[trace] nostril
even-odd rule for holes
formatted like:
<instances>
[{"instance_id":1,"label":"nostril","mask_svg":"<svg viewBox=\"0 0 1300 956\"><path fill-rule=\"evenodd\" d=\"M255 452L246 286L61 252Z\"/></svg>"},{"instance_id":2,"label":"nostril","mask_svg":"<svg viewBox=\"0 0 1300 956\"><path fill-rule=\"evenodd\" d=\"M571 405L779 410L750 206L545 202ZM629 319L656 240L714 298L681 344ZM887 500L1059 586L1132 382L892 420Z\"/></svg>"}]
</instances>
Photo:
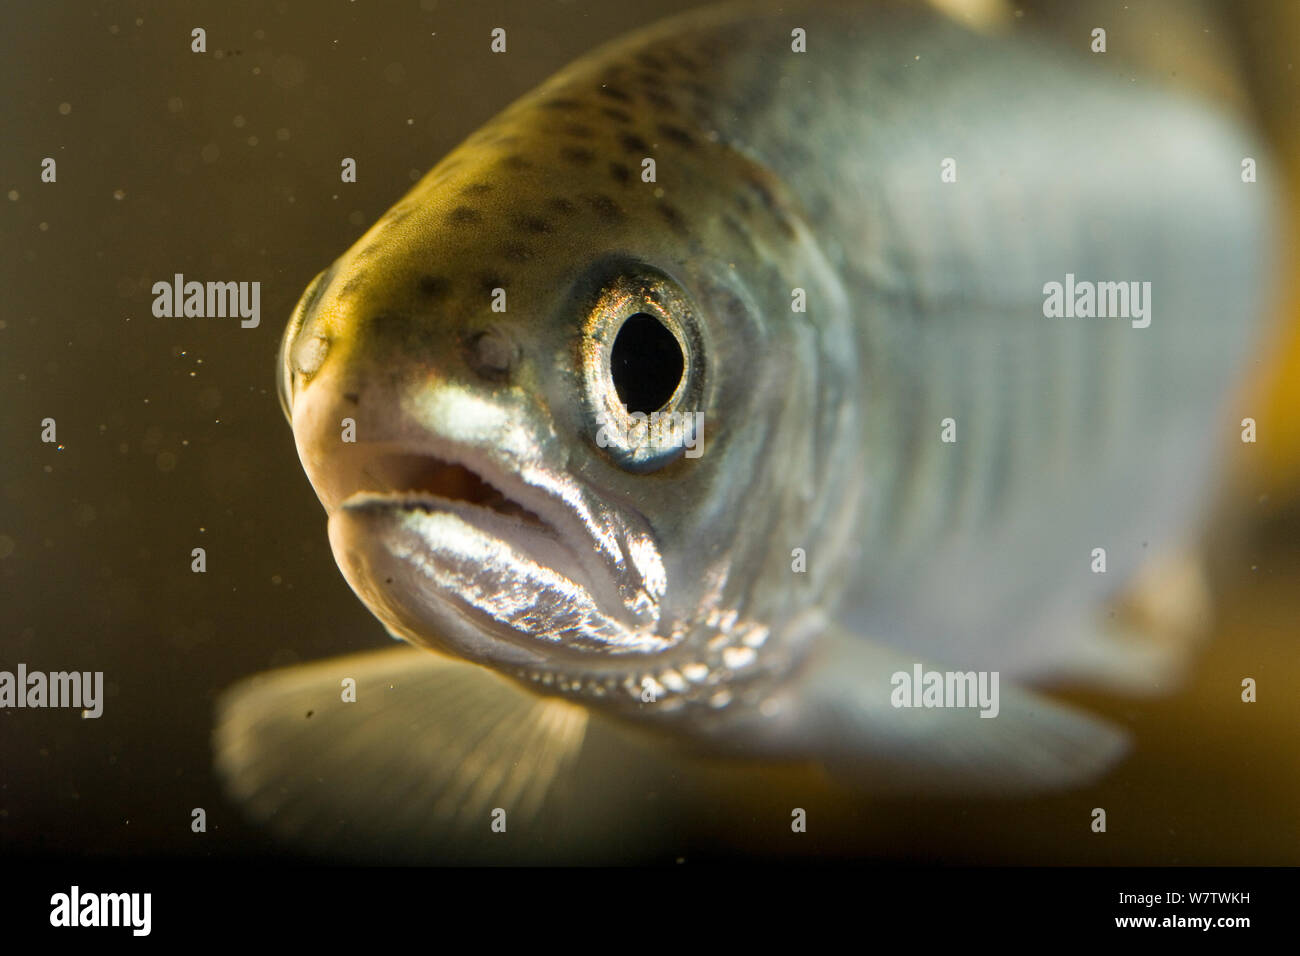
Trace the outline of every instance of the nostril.
<instances>
[{"instance_id":1,"label":"nostril","mask_svg":"<svg viewBox=\"0 0 1300 956\"><path fill-rule=\"evenodd\" d=\"M508 374L515 360L515 353L512 343L502 334L494 330L476 332L469 340L467 358L471 367L483 377L495 380L503 378Z\"/></svg>"}]
</instances>

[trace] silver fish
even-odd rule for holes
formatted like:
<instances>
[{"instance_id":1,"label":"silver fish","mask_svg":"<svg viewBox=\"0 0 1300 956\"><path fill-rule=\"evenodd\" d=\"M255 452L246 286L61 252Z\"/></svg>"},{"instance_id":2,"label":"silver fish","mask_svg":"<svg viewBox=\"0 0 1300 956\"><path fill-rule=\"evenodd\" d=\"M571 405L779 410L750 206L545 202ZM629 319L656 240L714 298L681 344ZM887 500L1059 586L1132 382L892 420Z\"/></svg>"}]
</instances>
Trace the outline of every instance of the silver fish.
<instances>
[{"instance_id":1,"label":"silver fish","mask_svg":"<svg viewBox=\"0 0 1300 956\"><path fill-rule=\"evenodd\" d=\"M488 832L492 811L530 820L576 770L597 726L628 727L695 752L770 761L815 760L846 786L1012 793L1077 785L1108 769L1125 752L1125 731L1030 688L1068 682L1146 693L1174 682L1189 645L1115 625L1108 608L1136 579L1178 580L1190 608L1196 579L1183 559L1213 484L1215 452L1232 434L1221 410L1267 306L1270 193L1241 179L1242 157L1263 157L1262 144L1227 108L1110 70L1047 39L976 31L922 4L736 4L675 18L594 52L520 99L447 156L305 291L283 337L280 390L302 463L328 515L330 545L350 586L394 636L416 646L303 667L241 684L222 701L218 761L235 795L288 832L367 820L392 832ZM996 707L900 706L900 676L934 672L988 675ZM1052 284L1124 283L1132 317L1048 317ZM635 759L609 746L600 785L638 780ZM355 700L339 700L345 677L355 679Z\"/></svg>"}]
</instances>

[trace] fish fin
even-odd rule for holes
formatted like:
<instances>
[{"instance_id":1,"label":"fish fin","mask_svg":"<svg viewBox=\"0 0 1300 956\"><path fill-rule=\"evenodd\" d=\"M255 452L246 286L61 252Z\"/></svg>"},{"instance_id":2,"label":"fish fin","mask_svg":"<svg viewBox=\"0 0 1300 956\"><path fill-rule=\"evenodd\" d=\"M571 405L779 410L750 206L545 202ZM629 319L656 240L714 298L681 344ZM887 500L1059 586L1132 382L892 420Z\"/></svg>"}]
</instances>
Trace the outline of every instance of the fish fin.
<instances>
[{"instance_id":1,"label":"fish fin","mask_svg":"<svg viewBox=\"0 0 1300 956\"><path fill-rule=\"evenodd\" d=\"M1149 695L1167 692L1183 681L1194 657L1193 651L1208 638L1212 604L1203 562L1198 551L1189 548L1164 551L1145 561L1116 603L1105 610L1102 620L1093 615L1081 622L1081 639L1067 643L1072 655L1059 661L1056 669L1072 684L1091 684L1130 695Z\"/></svg>"},{"instance_id":2,"label":"fish fin","mask_svg":"<svg viewBox=\"0 0 1300 956\"><path fill-rule=\"evenodd\" d=\"M538 697L482 668L414 648L390 648L254 675L226 691L218 702L214 741L216 765L230 795L276 835L307 851L377 859L516 859L555 781L571 766L584 742L588 712L562 700ZM355 680L355 702L343 701L343 681ZM493 831L494 811L505 810L505 833Z\"/></svg>"},{"instance_id":3,"label":"fish fin","mask_svg":"<svg viewBox=\"0 0 1300 956\"><path fill-rule=\"evenodd\" d=\"M895 707L892 702L895 673L911 675L918 662L924 671L940 670L911 656L834 628L826 636L825 654L801 682L792 725L809 750L816 752L829 775L842 785L878 793L919 792L938 794L1016 796L1082 786L1096 779L1115 764L1128 749L1128 734L1118 727L1032 691L998 679L996 716L982 717L979 707Z\"/></svg>"}]
</instances>

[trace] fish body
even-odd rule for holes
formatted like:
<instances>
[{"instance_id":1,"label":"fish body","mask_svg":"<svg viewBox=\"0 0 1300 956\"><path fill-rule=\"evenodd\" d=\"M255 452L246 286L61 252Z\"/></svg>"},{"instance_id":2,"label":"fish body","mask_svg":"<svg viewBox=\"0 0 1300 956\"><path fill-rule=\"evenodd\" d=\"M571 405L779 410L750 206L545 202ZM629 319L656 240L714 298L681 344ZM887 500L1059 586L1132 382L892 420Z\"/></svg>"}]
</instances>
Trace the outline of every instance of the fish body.
<instances>
[{"instance_id":1,"label":"fish body","mask_svg":"<svg viewBox=\"0 0 1300 956\"><path fill-rule=\"evenodd\" d=\"M1262 153L1246 127L1208 102L1106 72L1085 54L975 32L921 4L736 4L679 17L602 48L519 100L446 157L306 291L283 337L281 389L302 462L328 514L331 546L349 584L394 635L428 650L429 687L475 686L498 702L475 718L407 687L443 726L428 774L452 752L495 768L532 753L528 782L502 769L517 794L565 771L587 718L635 725L707 753L819 761L853 785L869 786L903 768L909 785L1002 791L1069 785L1099 773L1123 752L1123 732L1024 687L1057 680L1141 691L1168 682L1181 655L1106 629L1104 607L1152 556L1182 546L1205 505L1224 432L1223 401L1255 339L1267 292L1268 192L1240 179L1242 158ZM220 734L225 769L249 800L267 789L266 765L249 743L308 683L234 696ZM902 709L891 697L895 675L923 666L1001 675L999 711ZM1079 280L1133 292L1120 317L1048 316L1048 285ZM634 412L682 424L668 441Z\"/></svg>"}]
</instances>

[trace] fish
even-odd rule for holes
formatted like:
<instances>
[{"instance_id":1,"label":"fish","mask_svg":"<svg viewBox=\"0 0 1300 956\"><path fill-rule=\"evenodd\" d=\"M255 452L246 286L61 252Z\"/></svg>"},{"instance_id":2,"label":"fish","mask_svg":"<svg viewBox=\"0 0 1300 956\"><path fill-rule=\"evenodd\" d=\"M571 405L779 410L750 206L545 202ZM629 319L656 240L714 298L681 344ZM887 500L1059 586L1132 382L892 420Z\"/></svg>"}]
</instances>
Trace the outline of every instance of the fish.
<instances>
[{"instance_id":1,"label":"fish","mask_svg":"<svg viewBox=\"0 0 1300 956\"><path fill-rule=\"evenodd\" d=\"M1176 687L1207 613L1195 547L1234 421L1227 406L1268 314L1274 223L1269 185L1243 179L1244 161L1266 163L1267 145L1229 101L1107 66L1077 42L966 21L932 4L740 3L688 12L619 39L580 59L513 104L455 148L307 288L283 333L277 382L301 463L325 511L332 553L349 586L401 646L252 676L218 702L216 764L232 797L281 834L335 850L381 845L485 853L496 829L533 833L543 851L628 820L618 809L677 773L675 758L810 763L850 791L1017 795L1080 787L1111 770L1128 752L1128 731L1054 693L1077 685L1141 696ZM965 686L973 699L954 704L941 694ZM1069 289L1069 312L1050 307Z\"/></svg>"}]
</instances>

